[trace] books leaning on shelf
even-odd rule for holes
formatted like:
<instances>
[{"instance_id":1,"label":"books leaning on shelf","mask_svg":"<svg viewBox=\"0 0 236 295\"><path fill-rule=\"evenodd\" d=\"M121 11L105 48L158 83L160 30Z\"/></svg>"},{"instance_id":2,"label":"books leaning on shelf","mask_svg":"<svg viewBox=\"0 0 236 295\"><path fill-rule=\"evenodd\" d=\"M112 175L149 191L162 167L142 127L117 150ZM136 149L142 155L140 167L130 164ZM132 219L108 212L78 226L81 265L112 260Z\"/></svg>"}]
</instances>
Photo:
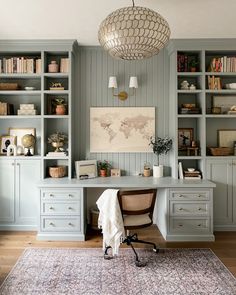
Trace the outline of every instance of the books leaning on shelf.
<instances>
[{"instance_id":1,"label":"books leaning on shelf","mask_svg":"<svg viewBox=\"0 0 236 295\"><path fill-rule=\"evenodd\" d=\"M60 72L63 73L68 73L69 71L69 58L61 58L60 65Z\"/></svg>"},{"instance_id":2,"label":"books leaning on shelf","mask_svg":"<svg viewBox=\"0 0 236 295\"><path fill-rule=\"evenodd\" d=\"M236 72L236 57L231 57L224 56L220 57L216 57L212 58L212 59L209 66L208 71L211 72Z\"/></svg>"},{"instance_id":3,"label":"books leaning on shelf","mask_svg":"<svg viewBox=\"0 0 236 295\"><path fill-rule=\"evenodd\" d=\"M7 73L5 74L14 73L29 73L27 74L36 73L41 73L41 59L36 57L15 57L5 58L5 57L0 59L0 73Z\"/></svg>"},{"instance_id":4,"label":"books leaning on shelf","mask_svg":"<svg viewBox=\"0 0 236 295\"><path fill-rule=\"evenodd\" d=\"M67 153L65 152L48 152L46 156L51 157L66 157L67 155Z\"/></svg>"},{"instance_id":5,"label":"books leaning on shelf","mask_svg":"<svg viewBox=\"0 0 236 295\"><path fill-rule=\"evenodd\" d=\"M222 85L220 77L210 76L208 76L208 89L213 90L220 90L222 89Z\"/></svg>"},{"instance_id":6,"label":"books leaning on shelf","mask_svg":"<svg viewBox=\"0 0 236 295\"><path fill-rule=\"evenodd\" d=\"M187 171L184 171L184 179L201 179L201 172L197 170L195 170L191 172Z\"/></svg>"},{"instance_id":7,"label":"books leaning on shelf","mask_svg":"<svg viewBox=\"0 0 236 295\"><path fill-rule=\"evenodd\" d=\"M14 113L14 108L13 104L5 103L6 102L1 103L0 101L0 115L4 115L2 116L9 115L13 115Z\"/></svg>"}]
</instances>

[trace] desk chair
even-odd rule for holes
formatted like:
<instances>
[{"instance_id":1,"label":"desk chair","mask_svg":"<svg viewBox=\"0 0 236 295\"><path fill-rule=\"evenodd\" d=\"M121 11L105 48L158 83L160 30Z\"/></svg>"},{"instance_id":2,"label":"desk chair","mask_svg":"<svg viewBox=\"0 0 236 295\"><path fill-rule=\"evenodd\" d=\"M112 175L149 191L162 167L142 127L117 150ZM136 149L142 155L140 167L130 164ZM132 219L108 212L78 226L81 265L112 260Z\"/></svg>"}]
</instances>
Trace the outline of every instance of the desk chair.
<instances>
[{"instance_id":1,"label":"desk chair","mask_svg":"<svg viewBox=\"0 0 236 295\"><path fill-rule=\"evenodd\" d=\"M135 255L135 262L136 266L145 266L146 264L141 262L135 249L134 248L132 243L137 243L148 244L153 246L153 251L158 253L159 251L154 243L146 241L139 240L137 234L135 233L131 235L129 232L131 230L143 228L153 225L153 213L156 197L157 189L146 189L144 190L122 191L118 191L118 198L124 223L124 227L126 232L126 236L122 243L124 243L131 247ZM106 247L104 255L104 259L108 259L108 249L111 247Z\"/></svg>"}]
</instances>

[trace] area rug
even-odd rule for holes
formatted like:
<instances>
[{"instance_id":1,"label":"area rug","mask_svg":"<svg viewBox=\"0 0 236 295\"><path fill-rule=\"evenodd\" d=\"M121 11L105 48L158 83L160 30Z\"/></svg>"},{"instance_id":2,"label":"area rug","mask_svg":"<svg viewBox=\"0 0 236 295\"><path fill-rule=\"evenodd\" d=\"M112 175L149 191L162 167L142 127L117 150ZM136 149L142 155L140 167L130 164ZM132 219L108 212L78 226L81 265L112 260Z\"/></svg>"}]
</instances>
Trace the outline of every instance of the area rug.
<instances>
[{"instance_id":1,"label":"area rug","mask_svg":"<svg viewBox=\"0 0 236 295\"><path fill-rule=\"evenodd\" d=\"M149 295L153 294L158 295L201 295L205 294L210 295L236 295L236 280L210 249L164 249L157 254L147 249L138 249L138 253L143 260L148 262L146 267L139 268L135 266L133 252L129 249L120 249L119 255L113 259L104 261L102 249L59 249L29 248L22 255L0 288L0 295L58 295L65 294L69 295L74 294L78 295L85 294L114 295L112 294L127 295L132 294Z\"/></svg>"}]
</instances>

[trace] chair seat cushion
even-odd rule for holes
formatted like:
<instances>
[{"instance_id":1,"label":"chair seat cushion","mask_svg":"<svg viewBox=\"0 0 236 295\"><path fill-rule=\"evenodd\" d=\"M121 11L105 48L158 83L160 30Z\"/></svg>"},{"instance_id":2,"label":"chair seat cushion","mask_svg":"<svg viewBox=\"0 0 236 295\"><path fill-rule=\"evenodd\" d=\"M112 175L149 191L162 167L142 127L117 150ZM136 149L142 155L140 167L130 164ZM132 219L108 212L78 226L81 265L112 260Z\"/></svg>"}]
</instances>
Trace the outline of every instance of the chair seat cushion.
<instances>
[{"instance_id":1,"label":"chair seat cushion","mask_svg":"<svg viewBox=\"0 0 236 295\"><path fill-rule=\"evenodd\" d=\"M124 224L125 228L127 226L139 226L148 224L152 222L149 216L149 214L143 214L141 215L128 215L124 216Z\"/></svg>"}]
</instances>

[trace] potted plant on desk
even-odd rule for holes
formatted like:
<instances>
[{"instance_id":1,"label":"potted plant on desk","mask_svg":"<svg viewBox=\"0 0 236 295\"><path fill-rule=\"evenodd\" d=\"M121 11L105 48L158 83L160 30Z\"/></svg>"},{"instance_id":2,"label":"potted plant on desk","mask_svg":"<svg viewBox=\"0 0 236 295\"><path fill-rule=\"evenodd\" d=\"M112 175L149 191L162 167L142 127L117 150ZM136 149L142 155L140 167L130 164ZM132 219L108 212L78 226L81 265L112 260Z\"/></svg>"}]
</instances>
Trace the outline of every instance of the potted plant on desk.
<instances>
[{"instance_id":1,"label":"potted plant on desk","mask_svg":"<svg viewBox=\"0 0 236 295\"><path fill-rule=\"evenodd\" d=\"M159 162L159 156L162 154L167 154L170 149L171 149L172 145L172 139L168 137L161 138L159 137L155 138L151 137L149 145L153 146L152 147L152 149L155 155L157 155L157 165L153 165L153 177L158 178L163 176L163 165L160 165Z\"/></svg>"},{"instance_id":2,"label":"potted plant on desk","mask_svg":"<svg viewBox=\"0 0 236 295\"><path fill-rule=\"evenodd\" d=\"M111 165L107 160L103 160L103 161L98 162L99 173L101 177L105 177L108 176L108 169L112 168L111 167Z\"/></svg>"}]
</instances>

